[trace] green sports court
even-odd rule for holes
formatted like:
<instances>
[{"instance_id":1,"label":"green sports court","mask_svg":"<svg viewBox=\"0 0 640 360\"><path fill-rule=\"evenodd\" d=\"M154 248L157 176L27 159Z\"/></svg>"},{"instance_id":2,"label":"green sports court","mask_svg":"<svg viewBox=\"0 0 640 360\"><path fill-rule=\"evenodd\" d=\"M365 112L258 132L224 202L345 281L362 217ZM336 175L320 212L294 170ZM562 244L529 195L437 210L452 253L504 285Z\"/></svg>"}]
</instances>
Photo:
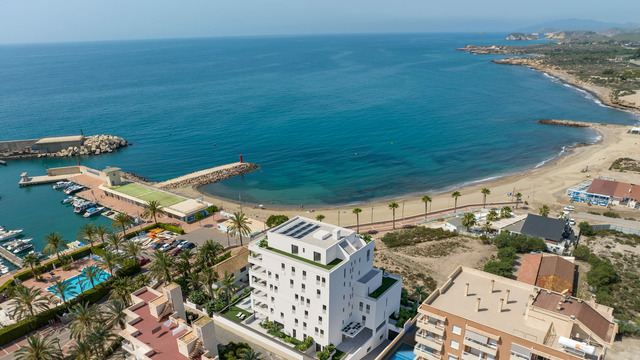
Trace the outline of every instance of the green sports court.
<instances>
[{"instance_id":1,"label":"green sports court","mask_svg":"<svg viewBox=\"0 0 640 360\"><path fill-rule=\"evenodd\" d=\"M111 190L140 199L146 202L157 200L161 206L166 207L185 201L185 199L174 195L157 190L134 183L130 183L125 185L112 187Z\"/></svg>"}]
</instances>

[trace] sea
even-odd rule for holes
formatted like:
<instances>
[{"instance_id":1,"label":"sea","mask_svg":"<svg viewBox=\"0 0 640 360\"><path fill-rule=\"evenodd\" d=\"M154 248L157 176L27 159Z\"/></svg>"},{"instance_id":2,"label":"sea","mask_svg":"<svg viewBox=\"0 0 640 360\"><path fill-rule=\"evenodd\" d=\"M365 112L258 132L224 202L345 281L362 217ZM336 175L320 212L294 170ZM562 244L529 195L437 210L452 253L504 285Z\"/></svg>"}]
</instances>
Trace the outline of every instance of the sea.
<instances>
[{"instance_id":1,"label":"sea","mask_svg":"<svg viewBox=\"0 0 640 360\"><path fill-rule=\"evenodd\" d=\"M373 34L305 36L243 37L15 45L0 45L0 141L77 134L115 134L128 140L132 145L113 154L69 159L34 159L10 161L7 167L0 166L0 224L10 228L25 228L25 237L31 237L40 251L44 234L58 231L68 240L74 240L79 227L87 221L110 224L101 216L88 220L73 213L70 208L60 204L63 194L47 185L19 189L19 174L42 175L47 167L81 164L93 167L115 166L156 181L243 159L260 165L259 170L201 188L209 194L247 203L274 206L328 206L349 204L435 191L515 173L541 165L561 155L569 146L597 141L597 134L590 130L536 124L537 119L552 118L616 124L637 124L638 116L603 106L587 93L561 83L526 67L497 65L490 61L501 56L471 54L455 50L466 45L517 44L503 40L506 34ZM524 41L517 45L537 43Z\"/></svg>"}]
</instances>

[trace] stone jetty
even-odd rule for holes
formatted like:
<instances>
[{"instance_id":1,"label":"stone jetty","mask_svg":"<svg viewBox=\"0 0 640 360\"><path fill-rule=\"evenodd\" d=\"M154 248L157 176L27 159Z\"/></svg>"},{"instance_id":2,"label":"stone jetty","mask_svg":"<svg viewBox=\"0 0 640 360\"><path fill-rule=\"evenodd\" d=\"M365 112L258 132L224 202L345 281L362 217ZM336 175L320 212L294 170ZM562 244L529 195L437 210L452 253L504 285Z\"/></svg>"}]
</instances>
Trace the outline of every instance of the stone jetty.
<instances>
[{"instance_id":1,"label":"stone jetty","mask_svg":"<svg viewBox=\"0 0 640 360\"><path fill-rule=\"evenodd\" d=\"M38 158L42 156L57 157L69 157L83 155L98 155L112 152L119 148L128 146L129 144L126 140L120 137L111 135L95 135L86 137L85 138L83 144L80 146L66 148L55 153L45 154L39 154Z\"/></svg>"},{"instance_id":2,"label":"stone jetty","mask_svg":"<svg viewBox=\"0 0 640 360\"><path fill-rule=\"evenodd\" d=\"M207 184L214 183L234 176L241 175L258 168L258 164L236 162L231 164L216 167L188 174L180 177L155 184L158 187L169 189L174 189L184 187L190 187L197 188Z\"/></svg>"},{"instance_id":3,"label":"stone jetty","mask_svg":"<svg viewBox=\"0 0 640 360\"><path fill-rule=\"evenodd\" d=\"M593 127L598 124L593 123L578 121L569 120L547 119L543 119L536 121L536 122L540 124L553 125L563 126L570 127Z\"/></svg>"},{"instance_id":4,"label":"stone jetty","mask_svg":"<svg viewBox=\"0 0 640 360\"><path fill-rule=\"evenodd\" d=\"M105 154L130 145L126 140L120 137L112 135L95 135L86 137L82 135L71 135L73 136L50 137L46 138L23 140L4 141L0 142L0 158L7 159L54 157L67 157Z\"/></svg>"}]
</instances>

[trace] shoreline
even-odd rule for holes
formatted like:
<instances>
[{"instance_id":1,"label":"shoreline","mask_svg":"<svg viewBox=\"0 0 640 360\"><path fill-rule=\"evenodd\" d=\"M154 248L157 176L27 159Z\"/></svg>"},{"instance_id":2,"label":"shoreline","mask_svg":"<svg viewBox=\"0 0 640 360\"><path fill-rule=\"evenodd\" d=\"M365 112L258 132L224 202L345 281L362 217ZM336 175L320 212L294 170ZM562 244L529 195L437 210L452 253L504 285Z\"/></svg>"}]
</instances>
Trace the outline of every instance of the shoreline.
<instances>
[{"instance_id":1,"label":"shoreline","mask_svg":"<svg viewBox=\"0 0 640 360\"><path fill-rule=\"evenodd\" d=\"M249 215L263 220L270 215L283 214L292 217L298 215L312 217L321 214L325 216L325 221L343 226L356 225L356 217L351 212L356 206L363 210L360 216L360 224L392 220L392 214L387 205L393 201L399 204L396 214L396 220L424 214L425 204L420 200L425 193L432 198L428 212L454 207L454 202L449 193L455 189L462 194L458 201L458 208L473 203L483 203L482 188L489 188L492 192L487 198L488 205L511 200L509 193L518 192L523 193L522 202L536 211L543 203L556 210L569 203L568 197L564 197L565 189L587 179L602 175L615 177L621 181L628 179L635 174L612 172L609 167L613 161L620 157L640 157L640 151L629 151L640 139L637 135L628 134L626 125L596 124L592 127L600 136L594 144L577 144L564 150L565 154L534 168L515 173L454 185L450 188L418 194L399 196L387 199L374 199L365 203L353 204L325 205L301 209L295 206L273 207L269 205L262 209L250 204L242 204L243 211ZM239 211L241 206L238 202L210 195L195 188L181 188L175 190L189 196L198 197L222 207L228 212Z\"/></svg>"}]
</instances>

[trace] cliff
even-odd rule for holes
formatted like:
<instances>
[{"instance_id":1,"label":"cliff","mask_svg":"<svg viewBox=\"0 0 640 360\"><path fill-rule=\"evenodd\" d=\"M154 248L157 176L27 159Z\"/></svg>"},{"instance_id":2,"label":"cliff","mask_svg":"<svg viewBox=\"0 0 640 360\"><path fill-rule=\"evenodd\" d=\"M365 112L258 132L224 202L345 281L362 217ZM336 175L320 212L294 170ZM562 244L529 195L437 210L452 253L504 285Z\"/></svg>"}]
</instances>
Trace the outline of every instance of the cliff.
<instances>
[{"instance_id":1,"label":"cliff","mask_svg":"<svg viewBox=\"0 0 640 360\"><path fill-rule=\"evenodd\" d=\"M505 40L513 41L528 40L539 40L538 36L532 34L518 33L511 33L505 37Z\"/></svg>"}]
</instances>

